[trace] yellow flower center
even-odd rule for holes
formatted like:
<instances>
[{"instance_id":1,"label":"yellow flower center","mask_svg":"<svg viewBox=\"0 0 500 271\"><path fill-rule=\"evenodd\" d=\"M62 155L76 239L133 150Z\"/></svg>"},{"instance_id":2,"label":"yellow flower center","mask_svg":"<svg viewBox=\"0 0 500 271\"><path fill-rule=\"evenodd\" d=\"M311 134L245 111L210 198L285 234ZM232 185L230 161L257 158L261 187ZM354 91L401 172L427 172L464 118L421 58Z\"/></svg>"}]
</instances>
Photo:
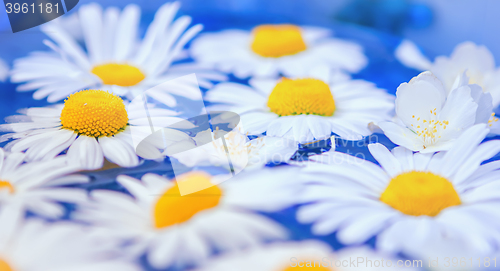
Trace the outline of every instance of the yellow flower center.
<instances>
[{"instance_id":1,"label":"yellow flower center","mask_svg":"<svg viewBox=\"0 0 500 271\"><path fill-rule=\"evenodd\" d=\"M126 64L109 63L95 66L91 71L92 73L96 75L102 80L104 84L109 85L116 85L126 87L132 86L136 85L146 78L141 70L137 67Z\"/></svg>"},{"instance_id":2,"label":"yellow flower center","mask_svg":"<svg viewBox=\"0 0 500 271\"><path fill-rule=\"evenodd\" d=\"M0 180L0 190L7 189L12 195L15 191L15 190L11 183L7 181L4 181ZM1 268L0 270L1 271Z\"/></svg>"},{"instance_id":3,"label":"yellow flower center","mask_svg":"<svg viewBox=\"0 0 500 271\"><path fill-rule=\"evenodd\" d=\"M0 259L0 271L13 271L13 270L7 262L3 261L5 260Z\"/></svg>"},{"instance_id":4,"label":"yellow flower center","mask_svg":"<svg viewBox=\"0 0 500 271\"><path fill-rule=\"evenodd\" d=\"M215 207L219 204L222 194L222 190L217 186L210 183L211 176L202 172L189 172L178 177L175 185L166 191L156 203L153 210L155 227L159 229L186 222L198 213ZM186 189L186 186L192 186L195 192L197 187L209 187L203 190L181 196L178 183L182 183L183 189Z\"/></svg>"},{"instance_id":5,"label":"yellow flower center","mask_svg":"<svg viewBox=\"0 0 500 271\"><path fill-rule=\"evenodd\" d=\"M273 89L268 99L267 105L271 111L281 116L309 114L324 116L332 116L335 110L335 101L328 85L321 80L308 78L304 79L295 79L295 80L283 78Z\"/></svg>"},{"instance_id":6,"label":"yellow flower center","mask_svg":"<svg viewBox=\"0 0 500 271\"><path fill-rule=\"evenodd\" d=\"M391 180L388 186L382 194L380 200L385 203L407 215L419 216L423 215L432 216L438 215L443 209L462 204L459 196L451 183L445 178L429 172L412 171L398 175Z\"/></svg>"},{"instance_id":7,"label":"yellow flower center","mask_svg":"<svg viewBox=\"0 0 500 271\"><path fill-rule=\"evenodd\" d=\"M70 129L76 132L80 135L85 135L90 137L111 136L115 135L123 130L127 126L128 120L128 115L122 99L114 94L99 90L84 90L71 95L65 100L65 104L60 116L62 128Z\"/></svg>"},{"instance_id":8,"label":"yellow flower center","mask_svg":"<svg viewBox=\"0 0 500 271\"><path fill-rule=\"evenodd\" d=\"M264 57L280 57L288 55L293 55L305 50L306 50L306 45L302 36L300 28L294 25L289 25L286 24L282 25L261 25L254 28L253 31L254 38L251 47L254 52Z\"/></svg>"}]
</instances>

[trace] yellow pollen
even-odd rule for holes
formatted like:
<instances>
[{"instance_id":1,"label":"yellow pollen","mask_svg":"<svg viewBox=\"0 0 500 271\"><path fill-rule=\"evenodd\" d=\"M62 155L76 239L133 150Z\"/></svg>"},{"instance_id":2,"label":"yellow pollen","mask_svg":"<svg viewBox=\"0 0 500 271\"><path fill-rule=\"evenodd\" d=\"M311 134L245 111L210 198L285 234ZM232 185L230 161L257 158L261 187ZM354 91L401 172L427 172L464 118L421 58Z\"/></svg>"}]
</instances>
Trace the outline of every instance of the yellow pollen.
<instances>
[{"instance_id":1,"label":"yellow pollen","mask_svg":"<svg viewBox=\"0 0 500 271\"><path fill-rule=\"evenodd\" d=\"M299 26L284 24L282 25L261 25L254 28L252 32L254 37L251 46L251 48L255 53L264 57L272 57L276 58L289 55L293 55L305 50L307 48L303 38Z\"/></svg>"},{"instance_id":2,"label":"yellow pollen","mask_svg":"<svg viewBox=\"0 0 500 271\"><path fill-rule=\"evenodd\" d=\"M128 115L122 99L114 94L99 90L84 90L71 95L65 100L65 104L60 116L62 128L70 129L81 135L85 135L91 137L112 136L124 130L128 122Z\"/></svg>"},{"instance_id":3,"label":"yellow pollen","mask_svg":"<svg viewBox=\"0 0 500 271\"><path fill-rule=\"evenodd\" d=\"M4 189L10 190L9 191L12 195L15 191L15 190L11 183L7 181L4 181L0 180L0 191ZM0 269L0 271L2 271L2 269ZM1 264L1 259L0 262Z\"/></svg>"},{"instance_id":4,"label":"yellow pollen","mask_svg":"<svg viewBox=\"0 0 500 271\"><path fill-rule=\"evenodd\" d=\"M116 85L126 87L132 86L136 85L146 78L141 70L134 66L126 64L109 63L96 66L90 71L97 76L102 80L104 84L109 85Z\"/></svg>"},{"instance_id":5,"label":"yellow pollen","mask_svg":"<svg viewBox=\"0 0 500 271\"><path fill-rule=\"evenodd\" d=\"M159 229L186 222L198 213L205 210L215 207L219 204L222 194L222 190L217 186L210 183L211 176L202 172L190 172L177 177L176 184L166 191L156 203L153 210L155 227ZM178 186L178 182L183 182L182 186L188 185L209 188L189 194L181 196L180 191Z\"/></svg>"},{"instance_id":6,"label":"yellow pollen","mask_svg":"<svg viewBox=\"0 0 500 271\"><path fill-rule=\"evenodd\" d=\"M271 111L281 116L298 115L304 114L309 115L332 116L336 108L334 99L329 87L326 83L320 80L308 78L304 79L291 79L283 78L273 89L269 97L267 104Z\"/></svg>"},{"instance_id":7,"label":"yellow pollen","mask_svg":"<svg viewBox=\"0 0 500 271\"><path fill-rule=\"evenodd\" d=\"M411 171L399 175L393 178L379 199L383 202L407 215L419 216L423 215L432 216L438 215L443 209L462 204L459 196L451 183L445 178L429 172Z\"/></svg>"},{"instance_id":8,"label":"yellow pollen","mask_svg":"<svg viewBox=\"0 0 500 271\"><path fill-rule=\"evenodd\" d=\"M8 263L1 259L0 260L0 271L13 271L13 270Z\"/></svg>"}]
</instances>

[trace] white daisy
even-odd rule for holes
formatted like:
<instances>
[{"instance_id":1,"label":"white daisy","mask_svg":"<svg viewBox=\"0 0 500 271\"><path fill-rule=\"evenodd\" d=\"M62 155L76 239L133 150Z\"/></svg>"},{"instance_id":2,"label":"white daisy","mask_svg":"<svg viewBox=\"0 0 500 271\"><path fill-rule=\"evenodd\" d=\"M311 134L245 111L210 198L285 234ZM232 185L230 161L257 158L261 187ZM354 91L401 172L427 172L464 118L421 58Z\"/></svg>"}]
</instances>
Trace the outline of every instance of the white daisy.
<instances>
[{"instance_id":1,"label":"white daisy","mask_svg":"<svg viewBox=\"0 0 500 271\"><path fill-rule=\"evenodd\" d=\"M371 83L361 80L348 80L335 78L335 74L330 73L322 68L310 71L309 77L297 79L290 79L284 78L278 81L270 79L251 79L248 86L232 83L220 83L206 93L205 101L224 104L211 107L217 109L233 111L239 114L244 125L244 132L254 135L258 135L265 132L267 136L282 137L302 143L329 138L333 132L344 139L357 140L370 134L369 123L389 120L394 107L393 96L388 94L383 89L378 89Z\"/></svg>"},{"instance_id":2,"label":"white daisy","mask_svg":"<svg viewBox=\"0 0 500 271\"><path fill-rule=\"evenodd\" d=\"M261 25L254 28L252 32L248 31L232 29L216 33L207 33L194 40L190 48L191 55L197 61L227 73L231 73L240 78L245 78L253 76L264 77L275 77L279 75L290 77L298 77L305 76L309 70L320 65L325 65L332 69L338 69L349 72L358 72L366 66L368 61L361 46L355 43L339 39L331 38L331 30L315 27L301 27L286 24L284 25Z\"/></svg>"},{"instance_id":3,"label":"white daisy","mask_svg":"<svg viewBox=\"0 0 500 271\"><path fill-rule=\"evenodd\" d=\"M78 167L67 165L65 157L59 157L46 162L23 163L25 154L19 153L9 153L0 148L0 210L9 210L8 212L23 214L27 211L50 218L55 218L64 215L64 207L57 202L78 203L86 202L87 196L85 190L56 187L58 185L84 182L88 181L85 177L76 175L67 176L65 175L79 171Z\"/></svg>"},{"instance_id":4,"label":"white daisy","mask_svg":"<svg viewBox=\"0 0 500 271\"><path fill-rule=\"evenodd\" d=\"M479 85L467 85L468 78L464 76L448 96L440 80L430 72L423 72L408 83L404 83L399 86L396 93L396 122L383 122L378 124L390 140L413 151L432 152L448 150L463 131L477 123L488 123L498 130L498 119L492 116L492 106L490 93L483 93Z\"/></svg>"},{"instance_id":5,"label":"white daisy","mask_svg":"<svg viewBox=\"0 0 500 271\"><path fill-rule=\"evenodd\" d=\"M140 136L138 130L143 130L144 137L151 133L150 120L160 127L164 127L183 120L172 116L177 114L167 109L155 108L148 108L149 114L144 109L144 105L133 104L126 109L126 105L120 97L102 90L84 90L71 95L66 99L65 103L43 108L30 108L22 112L23 116L13 116L9 120L14 123L0 125L0 130L15 132L1 136L0 140L15 139L7 145L8 149L14 152L26 151L26 161L49 160L67 150L67 157L71 165L79 166L84 169L97 169L102 167L105 158L111 162L123 167L132 167L138 165L139 160L134 148L129 128L134 127L134 137Z\"/></svg>"},{"instance_id":6,"label":"white daisy","mask_svg":"<svg viewBox=\"0 0 500 271\"><path fill-rule=\"evenodd\" d=\"M79 271L83 270L102 271L114 270L133 271L141 270L138 266L120 259L112 254L117 254L117 250L112 250L109 245L94 236L80 226L67 223L45 223L38 220L28 220L24 223L4 212L0 216L0 271Z\"/></svg>"},{"instance_id":7,"label":"white daisy","mask_svg":"<svg viewBox=\"0 0 500 271\"><path fill-rule=\"evenodd\" d=\"M451 91L456 80L465 72L470 76L469 84L477 84L482 87L483 91L492 95L494 108L500 104L500 68L496 68L493 54L483 45L479 46L471 42L464 42L456 46L450 57L442 56L437 56L433 63L422 54L415 44L410 41L406 40L396 49L396 57L404 64L410 67L420 70L429 70L435 74L443 83L447 92Z\"/></svg>"},{"instance_id":8,"label":"white daisy","mask_svg":"<svg viewBox=\"0 0 500 271\"><path fill-rule=\"evenodd\" d=\"M219 130L211 131L210 129L200 132L194 137L182 142L167 147L165 154L176 159L181 163L189 167L200 166L222 166L234 170L235 174L245 169L252 169L259 168L270 162L288 162L298 149L298 144L292 141L281 138L265 136L249 140L247 136L242 133L240 126L234 130L229 132Z\"/></svg>"},{"instance_id":9,"label":"white daisy","mask_svg":"<svg viewBox=\"0 0 500 271\"><path fill-rule=\"evenodd\" d=\"M359 247L345 248L335 252L326 244L318 241L310 241L278 243L251 249L242 252L227 254L211 260L207 262L204 266L196 271L231 271L235 270L244 271L290 271L303 268L309 270L328 271L367 270L386 270L390 267L393 270L417 270L412 267L423 267L423 261L417 262L407 261L405 267L405 260L397 259L381 253L378 253L366 247Z\"/></svg>"},{"instance_id":10,"label":"white daisy","mask_svg":"<svg viewBox=\"0 0 500 271\"><path fill-rule=\"evenodd\" d=\"M204 71L194 67L186 67L193 64L187 64L171 67L172 62L188 57L182 51L184 46L203 28L200 24L187 29L191 21L191 17L185 16L173 20L180 5L176 2L166 4L160 7L147 31L143 40L138 39L140 16L140 8L136 5L128 5L121 13L117 8L111 7L104 10L97 4L84 5L78 10L79 22L84 38L84 49L79 45L77 40L59 23L44 24L41 29L55 42L46 40L45 44L52 48L56 53L38 52L28 57L16 60L13 68L11 81L16 83L27 82L17 88L20 92L36 90L33 96L37 100L47 97L49 102L56 102L79 90L90 88L108 90L120 96L126 96L130 99L150 88L170 79L198 71L199 85L207 87L212 86L210 79L222 80L226 78L217 73ZM180 91L173 89L164 93L163 102L170 106L176 106L176 100L171 94L192 98L196 98L196 92Z\"/></svg>"},{"instance_id":11,"label":"white daisy","mask_svg":"<svg viewBox=\"0 0 500 271\"><path fill-rule=\"evenodd\" d=\"M155 174L146 174L140 181L127 176L119 176L117 180L133 197L112 191L93 191L91 196L95 204L81 210L75 217L92 223L98 227L102 227L108 230L110 236L125 242L132 242L130 249L135 255L142 255L147 252L147 257L152 266L159 268L174 265L180 266L196 264L210 256L214 249L218 251L227 251L256 245L262 242L287 237L286 230L271 220L253 211L271 212L280 210L293 204L301 186L294 181L297 170L290 166L280 168L267 169L240 174L222 183L218 183L227 177L219 175L213 177L203 172L191 172L178 176L175 183ZM276 181L276 176L284 176L283 181ZM200 190L200 186L209 188Z\"/></svg>"},{"instance_id":12,"label":"white daisy","mask_svg":"<svg viewBox=\"0 0 500 271\"><path fill-rule=\"evenodd\" d=\"M9 71L9 67L6 62L1 59L0 60L0 82L4 82L8 77Z\"/></svg>"},{"instance_id":13,"label":"white daisy","mask_svg":"<svg viewBox=\"0 0 500 271\"><path fill-rule=\"evenodd\" d=\"M407 253L407 255L419 255L435 243L445 244L450 242L484 254L490 253L500 245L500 234L498 228L500 200L498 176L500 165L497 161L481 165L482 162L496 155L500 150L500 141L490 141L479 145L489 131L483 123L470 128L464 132L449 151L432 154L415 153L402 147L396 147L391 152L381 144L370 144L368 148L379 165L341 153L327 153L322 160L325 164L309 164L301 177L307 184L301 201L311 204L298 208L297 219L303 223L313 223L312 232L318 235L325 235L335 232L339 241L345 244L358 244L376 236L376 247L382 251Z\"/></svg>"}]
</instances>

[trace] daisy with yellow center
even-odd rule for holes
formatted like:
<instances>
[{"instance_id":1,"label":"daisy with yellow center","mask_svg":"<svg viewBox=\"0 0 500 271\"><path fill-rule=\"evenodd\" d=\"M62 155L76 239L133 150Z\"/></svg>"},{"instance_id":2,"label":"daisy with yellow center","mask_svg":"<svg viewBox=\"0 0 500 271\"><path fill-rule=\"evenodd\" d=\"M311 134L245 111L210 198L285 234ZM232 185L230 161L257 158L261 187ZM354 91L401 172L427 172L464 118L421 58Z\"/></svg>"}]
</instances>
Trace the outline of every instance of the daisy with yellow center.
<instances>
[{"instance_id":1,"label":"daisy with yellow center","mask_svg":"<svg viewBox=\"0 0 500 271\"><path fill-rule=\"evenodd\" d=\"M357 247L345 248L334 252L328 244L318 241L310 241L289 242L270 244L242 252L231 253L214 258L195 271L228 271L233 270L236 265L239 271L292 271L296 270L319 271L375 270L385 269L390 264L391 270L417 270L417 268L412 268L404 267L404 261L383 253L377 252L367 247ZM350 261L354 259L354 266ZM400 264L398 269L398 260Z\"/></svg>"},{"instance_id":2,"label":"daisy with yellow center","mask_svg":"<svg viewBox=\"0 0 500 271\"><path fill-rule=\"evenodd\" d=\"M18 217L9 216L6 211L2 209L0 216L2 242L0 244L0 271L36 271L59 270L71 271L84 270L102 271L109 270L139 271L142 269L137 265L118 257L119 251L111 245L107 244L92 231L77 224L64 223L48 223L38 219L23 220Z\"/></svg>"},{"instance_id":3,"label":"daisy with yellow center","mask_svg":"<svg viewBox=\"0 0 500 271\"><path fill-rule=\"evenodd\" d=\"M138 165L139 159L135 151L129 129L133 127L139 131L150 131L149 120L163 126L183 120L175 117L176 113L167 109L155 108L148 103L149 119L142 102L140 108L130 107L117 95L101 90L84 90L70 95L63 103L43 108L30 108L23 111L23 116L17 116L10 118L14 123L0 125L1 130L14 132L3 136L2 141L12 139L7 148L14 152L26 152L25 161L49 160L62 153L66 153L70 164L89 170L97 169L103 167L104 159L123 167L132 167ZM17 122L22 119L25 122Z\"/></svg>"},{"instance_id":4,"label":"daisy with yellow center","mask_svg":"<svg viewBox=\"0 0 500 271\"><path fill-rule=\"evenodd\" d=\"M333 38L329 30L315 27L304 27L288 24L266 24L256 26L250 31L232 29L216 33L207 33L194 40L190 48L191 54L196 61L227 73L231 73L240 78L245 78L254 76L265 77L275 77L280 74L290 77L301 77L306 75L309 70L319 65L326 65L333 70L342 70L348 72L358 72L366 66L367 60L361 47L355 43Z\"/></svg>"},{"instance_id":5,"label":"daisy with yellow center","mask_svg":"<svg viewBox=\"0 0 500 271\"><path fill-rule=\"evenodd\" d=\"M268 79L251 79L248 86L231 83L221 83L206 93L205 99L216 104L213 108L235 112L241 116L244 132L250 135L258 135L265 132L267 136L283 138L301 143L305 143L328 138L333 134L349 140L357 140L372 133L369 127L370 123L388 120L393 109L393 96L387 94L384 90L378 89L371 83L360 80L351 80L336 73L331 73L326 69L320 67L310 71L309 76L302 78L283 78L278 80Z\"/></svg>"},{"instance_id":6,"label":"daisy with yellow center","mask_svg":"<svg viewBox=\"0 0 500 271\"><path fill-rule=\"evenodd\" d=\"M396 93L396 122L383 122L378 124L388 138L395 143L414 151L427 152L433 152L450 149L457 138L468 128L479 123L487 123L491 118L490 127L496 129L500 128L498 123L491 119L492 105L490 94L484 93L478 85L468 85L468 79L464 74L457 82L457 86L448 94L439 79L430 72L423 72L408 83L404 83L399 86Z\"/></svg>"},{"instance_id":7,"label":"daisy with yellow center","mask_svg":"<svg viewBox=\"0 0 500 271\"><path fill-rule=\"evenodd\" d=\"M57 218L65 214L65 209L59 202L78 204L86 201L86 194L85 190L58 187L59 185L79 183L85 180L78 176L66 176L78 171L79 167L68 165L66 159L62 157L43 162L23 163L24 159L26 155L21 153L13 153L7 152L0 148L0 210L10 210L11 214L16 214L23 217L26 211L45 217ZM2 258L0 252L0 267Z\"/></svg>"},{"instance_id":8,"label":"daisy with yellow center","mask_svg":"<svg viewBox=\"0 0 500 271\"><path fill-rule=\"evenodd\" d=\"M105 90L131 100L136 96L153 87L173 78L196 72L200 86L208 87L212 86L211 80L226 80L225 76L194 65L171 65L175 61L187 58L181 53L187 43L202 29L201 25L189 26L191 20L187 15L174 20L180 5L177 1L160 7L143 41L139 37L140 8L136 5L128 5L120 13L114 6L106 9L95 3L81 6L77 13L79 19L76 27L81 28L83 35L83 49L79 42L61 23L51 22L42 26L42 31L52 39L48 46L57 54L40 53L16 60L12 72L11 82L25 83L18 87L18 91L35 91L33 95L35 99L46 99L50 102L57 102L82 89L91 88ZM183 96L192 99L198 99L197 92L181 91L174 89L166 89L159 101L172 107L176 105L176 99L172 94ZM173 31L163 31L169 28Z\"/></svg>"},{"instance_id":9,"label":"daisy with yellow center","mask_svg":"<svg viewBox=\"0 0 500 271\"><path fill-rule=\"evenodd\" d=\"M298 220L303 223L313 223L312 230L315 234L326 235L336 232L337 239L344 244L360 244L376 236L376 247L381 250L413 256L425 255L435 243L444 248L453 249L458 243L474 251L480 251L486 255L496 249L498 242L495 238L497 230L495 223L500 217L495 206L500 204L500 196L495 192L500 186L496 180L499 167L498 163L493 162L480 165L485 161L496 155L500 150L500 141L495 140L480 144L489 131L484 123L472 127L462 134L449 151L429 154L415 153L403 147L397 147L390 151L381 144L370 144L367 148L381 166L340 152L329 152L322 155L321 163L309 164L300 177L307 184L301 201L310 204L299 208L297 215ZM450 251L444 250L439 252L447 255Z\"/></svg>"},{"instance_id":10,"label":"daisy with yellow center","mask_svg":"<svg viewBox=\"0 0 500 271\"><path fill-rule=\"evenodd\" d=\"M178 267L198 263L205 260L214 253L213 249L220 251L228 251L251 247L266 241L286 238L287 233L283 228L269 219L254 211L276 211L289 207L295 202L294 197L298 194L300 187L293 179L293 175L297 174L297 168L290 167L276 168L239 174L228 180L225 175L212 176L204 172L195 171L176 176L175 181L153 174L146 174L140 181L127 176L119 176L117 180L133 197L112 191L94 191L91 195L93 202L88 208L82 208L77 217L105 230L106 235L119 242L133 243L128 248L139 257L147 252L147 259L154 268L162 269L173 265ZM289 176L286 181L273 181L278 175ZM274 191L281 191L277 195Z\"/></svg>"}]
</instances>

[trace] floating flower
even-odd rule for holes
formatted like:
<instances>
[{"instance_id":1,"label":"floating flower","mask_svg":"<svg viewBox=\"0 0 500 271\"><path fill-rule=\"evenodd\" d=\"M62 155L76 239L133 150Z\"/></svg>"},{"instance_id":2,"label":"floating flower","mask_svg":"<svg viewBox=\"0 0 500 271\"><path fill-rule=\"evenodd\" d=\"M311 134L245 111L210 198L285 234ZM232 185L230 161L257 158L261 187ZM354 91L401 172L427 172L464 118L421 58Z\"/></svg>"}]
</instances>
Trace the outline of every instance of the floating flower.
<instances>
[{"instance_id":1,"label":"floating flower","mask_svg":"<svg viewBox=\"0 0 500 271\"><path fill-rule=\"evenodd\" d=\"M117 180L133 197L112 191L93 191L91 196L95 203L87 208L83 208L77 218L90 222L96 226L106 228L110 236L125 242L132 241L131 249L139 255L146 253L150 263L157 268L174 265L179 266L195 264L210 257L213 248L218 251L228 251L256 245L267 240L282 239L288 237L285 229L271 220L252 211L272 212L280 210L293 204L300 188L294 180L297 170L290 166L284 168L274 168L240 174L220 184L219 179L228 179L223 175L211 176L204 172L194 171L178 176L175 182L153 174L146 174L140 181L127 176L119 176ZM282 181L276 181L276 176L285 176ZM201 186L208 187L202 190L197 189Z\"/></svg>"},{"instance_id":2,"label":"floating flower","mask_svg":"<svg viewBox=\"0 0 500 271\"><path fill-rule=\"evenodd\" d=\"M289 24L284 25L261 25L254 28L251 32L240 30L227 30L217 33L207 33L194 40L190 48L192 57L197 61L227 73L232 73L239 78L246 78L251 76L266 77L275 77L279 75L290 77L298 77L305 76L309 70L320 65L325 65L332 69L338 69L349 72L358 72L366 66L368 61L363 52L362 47L355 43L329 37L332 33L327 29L312 27L301 27Z\"/></svg>"},{"instance_id":3,"label":"floating flower","mask_svg":"<svg viewBox=\"0 0 500 271\"><path fill-rule=\"evenodd\" d=\"M84 90L71 95L66 99L65 103L43 108L30 108L22 112L23 116L14 116L8 119L14 123L0 125L0 130L15 132L2 136L1 140L15 139L7 145L8 149L14 152L26 151L26 161L49 160L67 150L68 162L72 165L79 166L84 169L97 169L102 167L105 158L111 162L123 167L132 167L138 165L139 160L133 146L133 142L129 131L130 127L150 133L149 119L164 128L170 124L183 120L172 116L177 114L169 110L158 108L150 108L148 117L143 105L127 109L125 104L121 98L109 92L100 90Z\"/></svg>"},{"instance_id":4,"label":"floating flower","mask_svg":"<svg viewBox=\"0 0 500 271\"><path fill-rule=\"evenodd\" d=\"M58 23L49 23L42 26L42 31L54 41L44 41L47 45L53 49L56 53L38 53L15 61L11 80L16 83L27 82L18 87L18 91L29 91L36 90L33 96L37 100L47 97L49 102L56 102L79 90L90 88L108 90L120 96L126 96L130 99L150 88L177 77L198 71L199 85L211 87L210 79L224 79L218 74L188 67L184 64L179 66L172 66L172 62L187 57L182 52L184 46L203 28L200 24L187 29L192 19L186 15L174 20L179 4L179 2L164 4L158 11L143 40L138 39L140 8L136 5L129 5L120 13L115 7L104 10L97 4L84 5L78 10L79 22L84 38L85 49L80 46L74 36ZM170 106L176 106L176 100L172 94L196 99L198 93L173 89L169 89L163 95L162 102Z\"/></svg>"},{"instance_id":5,"label":"floating flower","mask_svg":"<svg viewBox=\"0 0 500 271\"><path fill-rule=\"evenodd\" d=\"M300 242L296 242L276 243L262 247L258 247L247 251L229 254L218 257L207 262L204 266L196 271L233 271L236 265L240 271L290 271L298 269L303 269L323 271L364 270L385 270L389 267L394 270L415 270L419 267L423 267L423 261L414 261L406 260L406 266L404 260L394 258L388 255L376 252L366 247L357 247L345 248L335 252L326 244L318 241L304 241Z\"/></svg>"},{"instance_id":6,"label":"floating flower","mask_svg":"<svg viewBox=\"0 0 500 271\"><path fill-rule=\"evenodd\" d=\"M80 226L67 223L61 223L51 224L32 219L23 223L14 217L2 212L0 216L0 271L40 271L55 270L73 271L84 270L101 271L112 270L135 271L142 270L137 266L111 255L117 254L116 249L112 249L109 245L102 241Z\"/></svg>"},{"instance_id":7,"label":"floating flower","mask_svg":"<svg viewBox=\"0 0 500 271\"><path fill-rule=\"evenodd\" d=\"M9 69L9 67L6 62L4 62L1 58L0 61L0 82L4 82L8 77Z\"/></svg>"},{"instance_id":8,"label":"floating flower","mask_svg":"<svg viewBox=\"0 0 500 271\"><path fill-rule=\"evenodd\" d=\"M399 86L396 93L396 122L383 122L378 124L390 140L413 151L428 152L434 152L449 149L457 138L468 128L477 123L486 123L498 130L498 119L491 115L492 109L491 96L482 92L481 88L476 85L466 85L467 78L460 84L447 95L446 91L441 81L430 72L423 72L408 83L404 83Z\"/></svg>"},{"instance_id":9,"label":"floating flower","mask_svg":"<svg viewBox=\"0 0 500 271\"><path fill-rule=\"evenodd\" d=\"M485 255L497 248L500 242L498 228L500 200L498 176L500 165L496 162L481 164L500 152L500 141L494 140L479 145L488 133L485 123L472 127L464 132L449 151L432 154L415 153L403 147L396 147L391 152L380 143L368 145L370 152L380 165L345 154L329 152L323 163L309 164L300 178L307 183L302 199L304 203L310 203L299 208L297 219L303 223L313 223L312 232L319 235L335 233L339 241L345 244L360 244L375 236L376 240L375 246L383 251L422 255L428 245L453 243Z\"/></svg>"},{"instance_id":10,"label":"floating flower","mask_svg":"<svg viewBox=\"0 0 500 271\"><path fill-rule=\"evenodd\" d=\"M78 167L67 165L66 160L62 156L45 162L23 163L25 154L19 153L9 153L0 148L0 211L7 210L9 212L24 215L26 211L51 218L56 218L64 215L65 209L57 202L76 203L81 203L86 202L87 198L85 190L58 187L56 186L72 183L86 182L86 179L76 175L66 176L79 170Z\"/></svg>"},{"instance_id":11,"label":"floating flower","mask_svg":"<svg viewBox=\"0 0 500 271\"><path fill-rule=\"evenodd\" d=\"M446 91L450 92L456 82L465 71L470 78L469 83L481 86L484 92L490 93L493 99L493 106L496 107L500 104L500 68L496 68L494 58L491 52L483 45L479 46L471 42L465 42L457 45L452 53L450 57L442 56L438 56L433 63L425 57L413 43L406 40L396 49L396 57L404 64L410 67L420 70L429 70L437 76L444 84Z\"/></svg>"},{"instance_id":12,"label":"floating flower","mask_svg":"<svg viewBox=\"0 0 500 271\"><path fill-rule=\"evenodd\" d=\"M251 135L258 135L265 132L267 136L281 137L301 143L329 138L333 132L344 139L357 140L372 133L368 126L372 122L377 122L390 119L394 107L393 96L388 94L383 90L377 88L371 83L361 80L349 80L341 79L321 69L311 71L310 77L292 79L284 78L278 81L269 79L251 79L248 86L232 83L220 83L207 92L205 99L210 102L223 104L211 106L217 109L233 111L239 114L244 125L243 131Z\"/></svg>"}]
</instances>

